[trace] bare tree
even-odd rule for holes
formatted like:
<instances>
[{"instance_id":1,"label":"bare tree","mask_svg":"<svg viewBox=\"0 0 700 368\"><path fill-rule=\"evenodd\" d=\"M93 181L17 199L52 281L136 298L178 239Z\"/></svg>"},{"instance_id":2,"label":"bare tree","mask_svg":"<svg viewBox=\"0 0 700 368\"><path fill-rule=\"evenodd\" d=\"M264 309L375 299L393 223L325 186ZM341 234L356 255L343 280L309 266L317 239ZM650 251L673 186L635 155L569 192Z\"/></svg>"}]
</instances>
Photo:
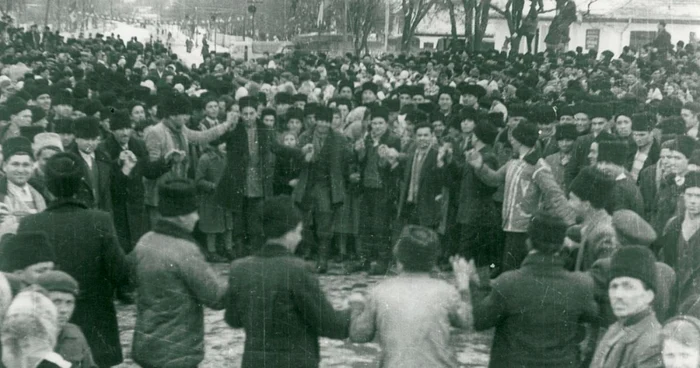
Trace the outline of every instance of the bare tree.
<instances>
[{"instance_id":1,"label":"bare tree","mask_svg":"<svg viewBox=\"0 0 700 368\"><path fill-rule=\"evenodd\" d=\"M412 44L411 42L418 26L435 4L441 0L401 0L401 7L403 22L401 44L401 52L409 52Z\"/></svg>"},{"instance_id":2,"label":"bare tree","mask_svg":"<svg viewBox=\"0 0 700 368\"><path fill-rule=\"evenodd\" d=\"M363 50L367 54L369 50L367 41L371 32L379 27L382 22L385 4L377 0L344 0L340 2L340 6L344 6L343 1L348 1L348 11L347 17L349 30L353 37L353 46L356 55L360 55Z\"/></svg>"}]
</instances>

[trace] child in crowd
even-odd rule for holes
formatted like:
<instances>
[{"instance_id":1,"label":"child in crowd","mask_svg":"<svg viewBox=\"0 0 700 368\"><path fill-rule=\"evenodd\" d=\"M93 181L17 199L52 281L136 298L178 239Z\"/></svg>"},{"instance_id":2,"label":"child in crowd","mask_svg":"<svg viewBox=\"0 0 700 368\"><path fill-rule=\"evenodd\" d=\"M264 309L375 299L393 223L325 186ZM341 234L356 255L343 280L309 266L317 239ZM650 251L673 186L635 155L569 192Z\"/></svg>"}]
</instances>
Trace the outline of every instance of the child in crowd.
<instances>
[{"instance_id":1,"label":"child in crowd","mask_svg":"<svg viewBox=\"0 0 700 368\"><path fill-rule=\"evenodd\" d=\"M278 157L276 162L274 183L273 184L273 191L275 195L291 195L298 181L298 179L301 169L301 163L298 159L293 157L287 158ZM280 136L282 142L285 146L292 147L297 147L298 143L297 134L293 131L287 131Z\"/></svg>"},{"instance_id":2,"label":"child in crowd","mask_svg":"<svg viewBox=\"0 0 700 368\"><path fill-rule=\"evenodd\" d=\"M52 270L44 273L38 277L37 284L47 291L49 298L57 309L59 333L54 351L72 364L71 368L91 368L96 367L92 355L90 348L84 335L79 327L73 324L68 322L72 316L74 311L79 290L78 282L72 277L66 273L61 271Z\"/></svg>"},{"instance_id":3,"label":"child in crowd","mask_svg":"<svg viewBox=\"0 0 700 368\"><path fill-rule=\"evenodd\" d=\"M217 202L215 198L215 191L226 165L226 143L220 140L211 142L205 153L200 157L196 173L196 183L200 194L199 215L199 229L206 234L207 244L206 257L209 262L225 262L229 259L233 259L232 225L232 214ZM224 242L225 249L224 256L217 252L217 239Z\"/></svg>"}]
</instances>

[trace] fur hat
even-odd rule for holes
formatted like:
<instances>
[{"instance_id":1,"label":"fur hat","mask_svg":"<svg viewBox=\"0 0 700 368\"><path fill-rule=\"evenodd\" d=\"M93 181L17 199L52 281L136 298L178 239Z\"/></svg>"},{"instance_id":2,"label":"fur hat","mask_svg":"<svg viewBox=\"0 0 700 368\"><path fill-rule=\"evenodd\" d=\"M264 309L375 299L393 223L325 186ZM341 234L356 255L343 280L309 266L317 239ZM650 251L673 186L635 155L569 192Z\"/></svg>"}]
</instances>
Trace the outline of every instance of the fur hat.
<instances>
[{"instance_id":1,"label":"fur hat","mask_svg":"<svg viewBox=\"0 0 700 368\"><path fill-rule=\"evenodd\" d=\"M54 132L58 134L74 134L73 125L73 120L64 118L62 119L58 119L54 121Z\"/></svg>"},{"instance_id":2,"label":"fur hat","mask_svg":"<svg viewBox=\"0 0 700 368\"><path fill-rule=\"evenodd\" d=\"M52 194L59 198L71 198L78 192L83 176L81 159L74 154L65 152L67 153L58 153L51 157L47 162L45 171L47 179L47 187Z\"/></svg>"},{"instance_id":3,"label":"fur hat","mask_svg":"<svg viewBox=\"0 0 700 368\"><path fill-rule=\"evenodd\" d=\"M537 250L546 254L553 254L560 250L563 244L568 226L564 220L558 217L542 212L538 212L531 217L527 232L533 247Z\"/></svg>"},{"instance_id":4,"label":"fur hat","mask_svg":"<svg viewBox=\"0 0 700 368\"><path fill-rule=\"evenodd\" d=\"M619 140L615 139L616 140L603 140L598 142L598 155L597 162L607 162L612 163L619 166L624 166L627 159L627 155L629 147L626 141Z\"/></svg>"},{"instance_id":5,"label":"fur hat","mask_svg":"<svg viewBox=\"0 0 700 368\"><path fill-rule=\"evenodd\" d=\"M682 153L689 160L691 156L696 147L696 141L692 138L688 136L683 135L676 138L673 145L671 149L672 151L676 151Z\"/></svg>"},{"instance_id":6,"label":"fur hat","mask_svg":"<svg viewBox=\"0 0 700 368\"><path fill-rule=\"evenodd\" d=\"M16 137L12 137L5 140L2 145L2 149L3 159L7 162L11 156L18 154L26 154L33 159L34 157L34 153L32 147L31 141L25 137L21 136Z\"/></svg>"},{"instance_id":7,"label":"fur hat","mask_svg":"<svg viewBox=\"0 0 700 368\"><path fill-rule=\"evenodd\" d=\"M361 91L363 92L367 90L372 91L376 96L377 92L378 94L379 88L374 82L366 82L362 84Z\"/></svg>"},{"instance_id":8,"label":"fur hat","mask_svg":"<svg viewBox=\"0 0 700 368\"><path fill-rule=\"evenodd\" d=\"M686 189L695 187L700 188L700 173L698 172L692 172L692 171L686 174L685 179L683 185L684 190Z\"/></svg>"},{"instance_id":9,"label":"fur hat","mask_svg":"<svg viewBox=\"0 0 700 368\"><path fill-rule=\"evenodd\" d=\"M130 115L126 110L117 110L109 116L109 123L111 131L115 131L123 129L132 129L133 127Z\"/></svg>"},{"instance_id":10,"label":"fur hat","mask_svg":"<svg viewBox=\"0 0 700 368\"><path fill-rule=\"evenodd\" d=\"M246 96L239 99L239 106L241 110L246 107L253 107L253 108L257 109L258 105L258 101L256 97L252 96Z\"/></svg>"},{"instance_id":11,"label":"fur hat","mask_svg":"<svg viewBox=\"0 0 700 368\"><path fill-rule=\"evenodd\" d=\"M380 117L387 121L389 120L389 113L388 109L382 106L378 105L372 107L370 111L372 120L376 117Z\"/></svg>"},{"instance_id":12,"label":"fur hat","mask_svg":"<svg viewBox=\"0 0 700 368\"><path fill-rule=\"evenodd\" d=\"M621 277L628 277L640 280L649 288L656 292L656 260L651 250L645 246L634 245L620 248L614 252L611 260L609 281Z\"/></svg>"},{"instance_id":13,"label":"fur hat","mask_svg":"<svg viewBox=\"0 0 700 368\"><path fill-rule=\"evenodd\" d=\"M32 148L34 152L34 155L38 155L43 149L48 148L54 148L59 151L63 151L63 147L62 142L60 136L56 133L46 132L37 134L34 138Z\"/></svg>"},{"instance_id":14,"label":"fur hat","mask_svg":"<svg viewBox=\"0 0 700 368\"><path fill-rule=\"evenodd\" d=\"M594 208L601 209L605 206L615 184L613 179L595 167L584 167L579 173L569 186L569 191L574 194L583 201L589 201Z\"/></svg>"},{"instance_id":15,"label":"fur hat","mask_svg":"<svg viewBox=\"0 0 700 368\"><path fill-rule=\"evenodd\" d=\"M295 229L302 221L302 216L290 196L277 196L266 200L263 206L263 228L266 239L274 239L282 237L287 233Z\"/></svg>"},{"instance_id":16,"label":"fur hat","mask_svg":"<svg viewBox=\"0 0 700 368\"><path fill-rule=\"evenodd\" d=\"M531 148L535 146L539 137L539 132L538 128L536 124L525 121L521 121L512 131L512 137L521 144L527 147Z\"/></svg>"},{"instance_id":17,"label":"fur hat","mask_svg":"<svg viewBox=\"0 0 700 368\"><path fill-rule=\"evenodd\" d=\"M316 121L332 122L333 118L333 114L332 109L329 108L324 106L319 106L316 111L315 115Z\"/></svg>"},{"instance_id":18,"label":"fur hat","mask_svg":"<svg viewBox=\"0 0 700 368\"><path fill-rule=\"evenodd\" d=\"M551 106L543 104L537 104L539 105L532 106L531 109L528 120L529 120L537 124L542 124L547 125L555 123L557 120L557 116L555 110Z\"/></svg>"},{"instance_id":19,"label":"fur hat","mask_svg":"<svg viewBox=\"0 0 700 368\"><path fill-rule=\"evenodd\" d=\"M579 135L574 124L559 124L556 128L555 136L556 140L576 140Z\"/></svg>"},{"instance_id":20,"label":"fur hat","mask_svg":"<svg viewBox=\"0 0 700 368\"><path fill-rule=\"evenodd\" d=\"M413 271L430 271L436 261L439 247L439 237L434 231L425 227L414 225L408 225L403 229L394 249L394 254L397 260L403 265L406 270Z\"/></svg>"},{"instance_id":21,"label":"fur hat","mask_svg":"<svg viewBox=\"0 0 700 368\"><path fill-rule=\"evenodd\" d=\"M198 207L196 187L192 181L188 179L172 179L160 184L158 188L158 210L162 217L173 217L190 214L197 211Z\"/></svg>"},{"instance_id":22,"label":"fur hat","mask_svg":"<svg viewBox=\"0 0 700 368\"><path fill-rule=\"evenodd\" d=\"M99 137L101 133L99 120L97 118L89 116L85 116L75 120L73 126L73 130L76 138L93 139Z\"/></svg>"},{"instance_id":23,"label":"fur hat","mask_svg":"<svg viewBox=\"0 0 700 368\"><path fill-rule=\"evenodd\" d=\"M192 106L190 101L185 95L177 93L173 93L162 97L158 106L158 113L159 117L166 118L173 116L180 115L190 115L192 112Z\"/></svg>"},{"instance_id":24,"label":"fur hat","mask_svg":"<svg viewBox=\"0 0 700 368\"><path fill-rule=\"evenodd\" d=\"M496 127L489 123L484 121L478 121L475 126L474 131L474 135L482 142L488 145L492 145L494 142L498 134L498 131Z\"/></svg>"},{"instance_id":25,"label":"fur hat","mask_svg":"<svg viewBox=\"0 0 700 368\"><path fill-rule=\"evenodd\" d=\"M16 96L12 96L6 101L5 105L10 115L16 115L21 112L25 110L29 109L29 107L24 99Z\"/></svg>"},{"instance_id":26,"label":"fur hat","mask_svg":"<svg viewBox=\"0 0 700 368\"><path fill-rule=\"evenodd\" d=\"M72 95L70 91L63 89L61 89L57 91L52 96L52 105L55 106L62 105L66 105L73 106L74 101Z\"/></svg>"},{"instance_id":27,"label":"fur hat","mask_svg":"<svg viewBox=\"0 0 700 368\"><path fill-rule=\"evenodd\" d=\"M55 262L55 253L45 232L22 232L17 234L3 237L0 243L0 271L11 273L19 270L23 270L29 266L44 262Z\"/></svg>"},{"instance_id":28,"label":"fur hat","mask_svg":"<svg viewBox=\"0 0 700 368\"><path fill-rule=\"evenodd\" d=\"M632 115L631 119L632 121L632 131L640 131L647 132L651 131L654 127L655 122L653 117L646 113L637 113Z\"/></svg>"}]
</instances>

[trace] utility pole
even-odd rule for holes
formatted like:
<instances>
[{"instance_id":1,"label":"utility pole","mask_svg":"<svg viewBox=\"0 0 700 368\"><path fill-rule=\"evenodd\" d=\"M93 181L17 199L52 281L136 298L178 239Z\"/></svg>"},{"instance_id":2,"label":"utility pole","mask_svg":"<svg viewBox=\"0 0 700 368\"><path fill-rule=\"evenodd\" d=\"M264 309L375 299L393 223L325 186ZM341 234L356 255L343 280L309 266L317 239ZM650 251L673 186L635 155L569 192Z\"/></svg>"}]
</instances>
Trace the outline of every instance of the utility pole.
<instances>
[{"instance_id":1,"label":"utility pole","mask_svg":"<svg viewBox=\"0 0 700 368\"><path fill-rule=\"evenodd\" d=\"M46 27L48 26L49 16L50 10L51 0L47 0L46 5L46 9L44 22L44 26Z\"/></svg>"},{"instance_id":2,"label":"utility pole","mask_svg":"<svg viewBox=\"0 0 700 368\"><path fill-rule=\"evenodd\" d=\"M348 38L348 9L349 5L348 4L349 0L344 0L344 19L343 24L344 22L343 39L344 44L343 48L343 52L345 52L348 46L349 41Z\"/></svg>"},{"instance_id":3,"label":"utility pole","mask_svg":"<svg viewBox=\"0 0 700 368\"><path fill-rule=\"evenodd\" d=\"M389 1L385 1L385 30L385 42L384 49L385 53L388 52L389 42L389 30L390 10L390 3Z\"/></svg>"}]
</instances>

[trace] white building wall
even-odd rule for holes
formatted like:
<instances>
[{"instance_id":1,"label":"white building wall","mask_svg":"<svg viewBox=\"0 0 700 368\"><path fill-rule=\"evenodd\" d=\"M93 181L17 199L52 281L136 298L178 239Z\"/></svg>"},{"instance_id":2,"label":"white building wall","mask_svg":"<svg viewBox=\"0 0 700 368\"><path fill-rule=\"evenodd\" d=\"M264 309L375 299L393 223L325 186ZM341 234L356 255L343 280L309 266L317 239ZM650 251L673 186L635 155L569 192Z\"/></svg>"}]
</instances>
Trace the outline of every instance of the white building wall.
<instances>
[{"instance_id":1,"label":"white building wall","mask_svg":"<svg viewBox=\"0 0 700 368\"><path fill-rule=\"evenodd\" d=\"M600 29L600 34L598 51L610 50L619 56L623 47L630 44L630 31L657 31L657 22L644 23L633 21L597 21L589 20L587 21L573 23L570 28L570 38L569 49L574 50L577 46L586 47L586 29ZM437 40L450 35L450 27L449 18L441 15L436 15L419 26L416 34L426 34L418 37L423 48L425 42L430 42L437 46ZM496 49L500 50L509 34L507 23L503 18L492 16L487 27L486 34L493 36L493 41ZM671 34L673 44L681 40L688 44L691 32L695 33L696 37L700 37L700 24L675 24L671 21L667 21L667 30ZM538 51L544 51L546 47L544 40L548 31L551 20L539 20L538 26L540 32L538 46ZM463 25L458 23L458 33L463 35ZM526 50L525 42L523 38L520 50Z\"/></svg>"}]
</instances>

